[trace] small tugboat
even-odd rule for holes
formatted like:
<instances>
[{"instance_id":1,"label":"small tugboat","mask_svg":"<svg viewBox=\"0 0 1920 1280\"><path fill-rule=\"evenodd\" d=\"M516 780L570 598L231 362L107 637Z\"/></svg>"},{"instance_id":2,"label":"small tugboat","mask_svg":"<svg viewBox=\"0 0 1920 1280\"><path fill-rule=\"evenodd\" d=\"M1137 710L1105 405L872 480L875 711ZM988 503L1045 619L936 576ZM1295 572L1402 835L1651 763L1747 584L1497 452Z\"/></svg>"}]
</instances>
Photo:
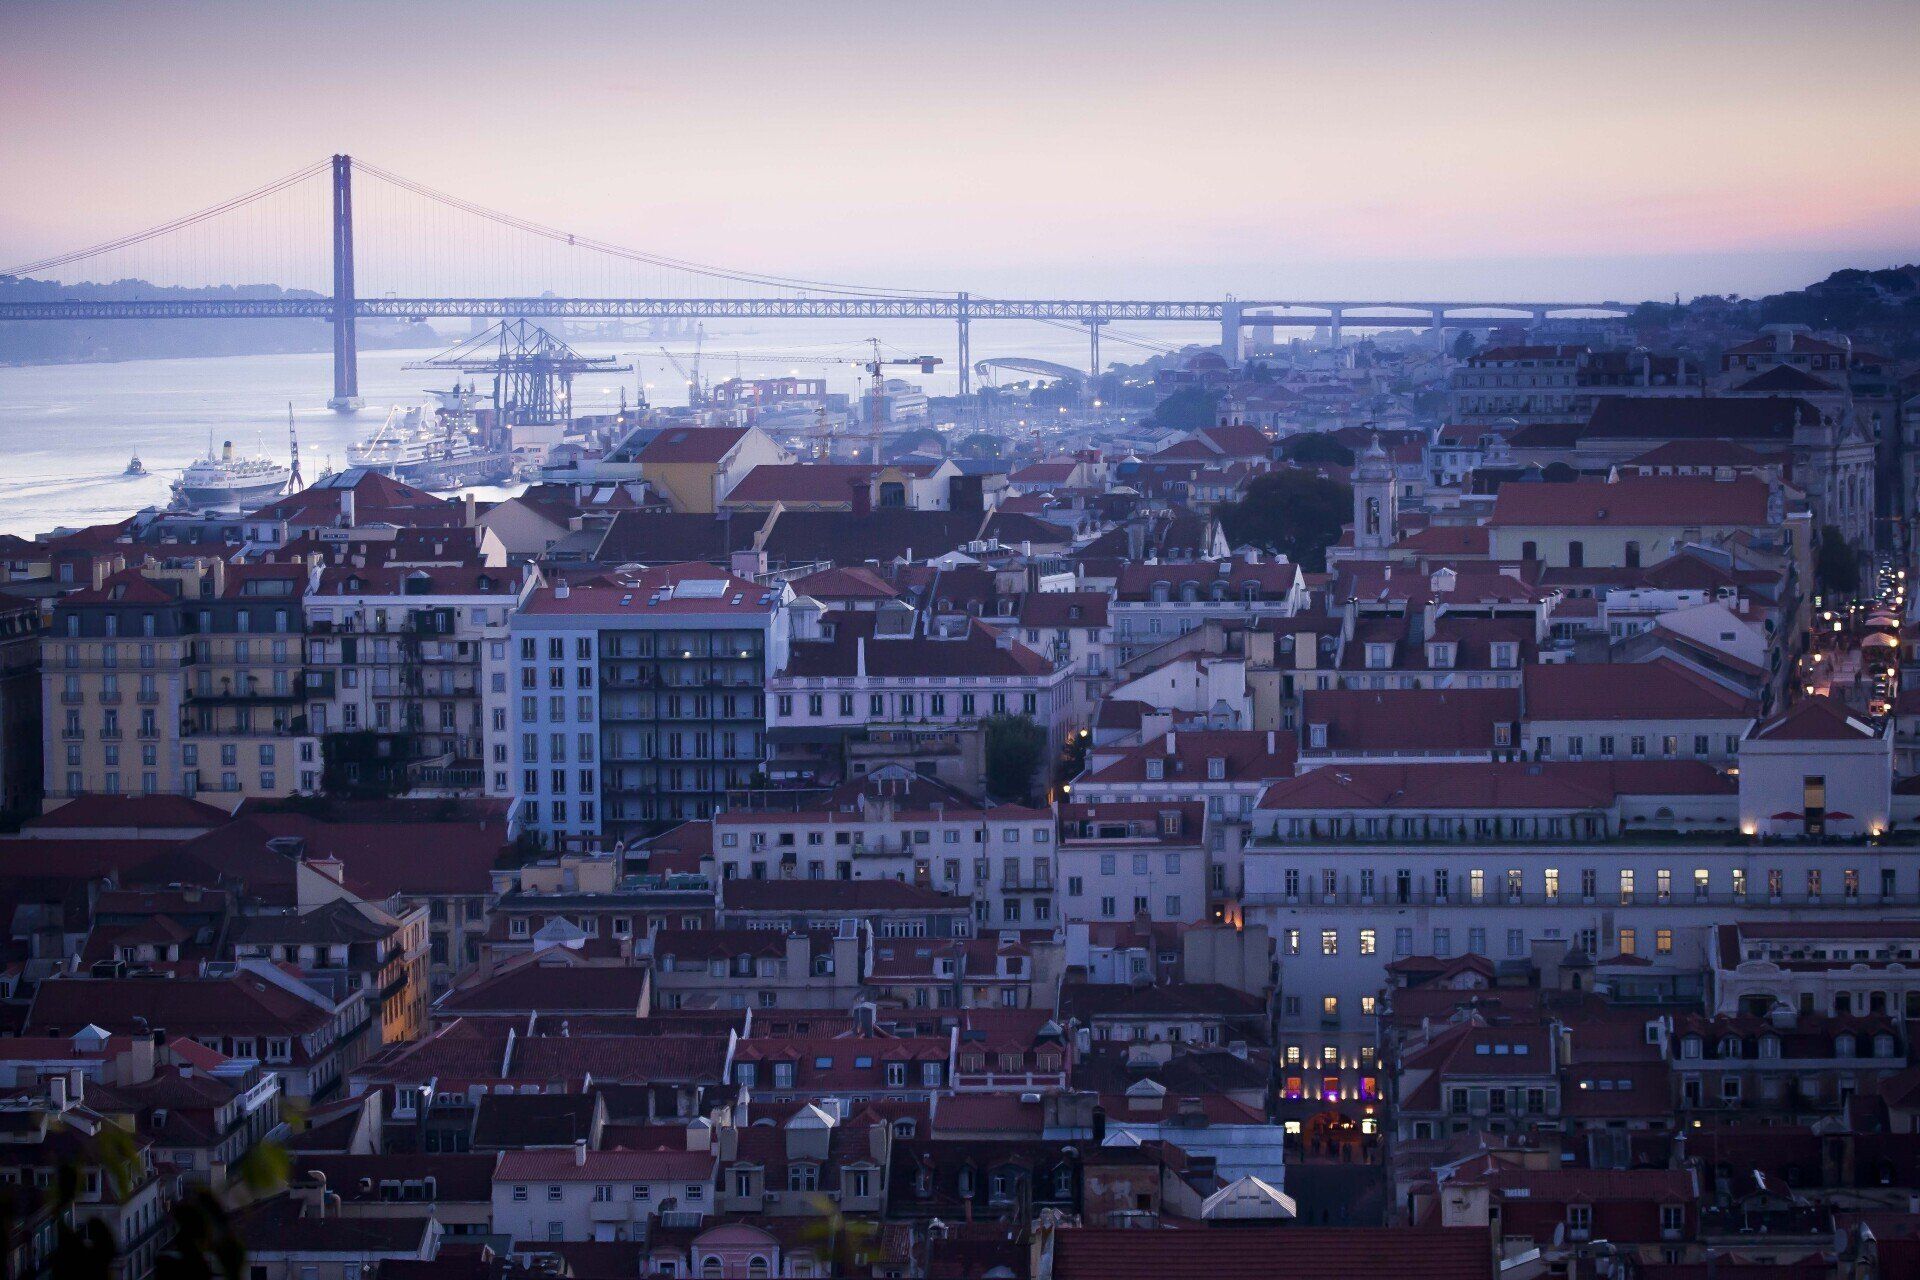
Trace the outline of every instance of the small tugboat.
<instances>
[{"instance_id":1,"label":"small tugboat","mask_svg":"<svg viewBox=\"0 0 1920 1280\"><path fill-rule=\"evenodd\" d=\"M136 455L130 461L122 474L127 477L142 477L148 474L142 463L141 459Z\"/></svg>"}]
</instances>

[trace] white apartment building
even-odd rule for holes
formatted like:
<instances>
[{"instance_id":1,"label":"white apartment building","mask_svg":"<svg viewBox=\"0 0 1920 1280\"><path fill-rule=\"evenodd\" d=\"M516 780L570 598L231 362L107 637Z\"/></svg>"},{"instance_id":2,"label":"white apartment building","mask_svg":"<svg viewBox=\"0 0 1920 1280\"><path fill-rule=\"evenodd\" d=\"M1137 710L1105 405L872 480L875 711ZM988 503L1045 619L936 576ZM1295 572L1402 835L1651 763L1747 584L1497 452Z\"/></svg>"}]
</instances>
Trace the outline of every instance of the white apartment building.
<instances>
[{"instance_id":1,"label":"white apartment building","mask_svg":"<svg viewBox=\"0 0 1920 1280\"><path fill-rule=\"evenodd\" d=\"M1306 608L1310 599L1298 567L1283 560L1266 560L1253 553L1244 558L1204 561L1126 564L1119 570L1111 613L1113 660L1120 665L1213 619L1251 626L1263 619L1289 618Z\"/></svg>"},{"instance_id":2,"label":"white apartment building","mask_svg":"<svg viewBox=\"0 0 1920 1280\"><path fill-rule=\"evenodd\" d=\"M1203 801L1153 803L1073 803L1060 806L1061 913L1069 923L1148 919L1155 922L1196 923L1208 917L1212 862L1206 836L1206 810Z\"/></svg>"},{"instance_id":3,"label":"white apartment building","mask_svg":"<svg viewBox=\"0 0 1920 1280\"><path fill-rule=\"evenodd\" d=\"M1754 702L1741 693L1710 680L1666 657L1642 663L1530 665L1523 673L1525 717L1521 732L1522 753L1535 760L1586 761L1687 759L1733 764L1758 711Z\"/></svg>"},{"instance_id":4,"label":"white apartment building","mask_svg":"<svg viewBox=\"0 0 1920 1280\"><path fill-rule=\"evenodd\" d=\"M1048 926L1056 920L1057 865L1052 811L1015 805L982 806L920 780L890 775L874 778L847 803L792 812L729 811L715 816L713 850L723 879L895 879L971 898L977 926Z\"/></svg>"},{"instance_id":5,"label":"white apartment building","mask_svg":"<svg viewBox=\"0 0 1920 1280\"><path fill-rule=\"evenodd\" d=\"M1164 732L1141 743L1097 747L1089 752L1085 771L1071 782L1066 792L1076 804L1130 803L1166 807L1196 800L1205 806L1205 841L1208 854L1205 916L1231 923L1239 919L1237 904L1243 882L1240 854L1261 795L1275 781L1293 776L1297 756L1295 736L1288 732L1208 729Z\"/></svg>"},{"instance_id":6,"label":"white apartment building","mask_svg":"<svg viewBox=\"0 0 1920 1280\"><path fill-rule=\"evenodd\" d=\"M664 1218L679 1224L696 1225L712 1213L716 1165L707 1124L701 1120L688 1128L688 1150L590 1151L583 1139L569 1147L505 1151L495 1169L492 1187L492 1224L494 1233L525 1242L646 1240L652 1220Z\"/></svg>"},{"instance_id":7,"label":"white apartment building","mask_svg":"<svg viewBox=\"0 0 1920 1280\"><path fill-rule=\"evenodd\" d=\"M574 835L633 836L671 821L706 818L724 804L728 790L746 786L764 758L767 676L786 662L788 637L787 588L762 585L704 564L679 564L603 577L575 585L560 579L531 593L512 624L511 778L524 826L546 838Z\"/></svg>"},{"instance_id":8,"label":"white apartment building","mask_svg":"<svg viewBox=\"0 0 1920 1280\"><path fill-rule=\"evenodd\" d=\"M509 624L521 597L521 581L513 571L472 565L394 568L341 565L316 567L305 602L308 631L306 693L310 732L335 744L325 781L328 788L395 790L449 794L502 794L497 775L505 760L507 707L506 646Z\"/></svg>"},{"instance_id":9,"label":"white apartment building","mask_svg":"<svg viewBox=\"0 0 1920 1280\"><path fill-rule=\"evenodd\" d=\"M898 742L978 740L980 720L1000 713L1026 716L1047 731L1047 758L1061 748L1074 710L1074 668L1018 641L1016 619L1003 628L980 619L958 618L922 633L911 611L881 608L878 612L819 611L803 599L795 603L792 646L786 667L767 682L769 734L814 740L865 741L888 738ZM944 780L971 790L982 790L978 750L971 765L960 765Z\"/></svg>"}]
</instances>

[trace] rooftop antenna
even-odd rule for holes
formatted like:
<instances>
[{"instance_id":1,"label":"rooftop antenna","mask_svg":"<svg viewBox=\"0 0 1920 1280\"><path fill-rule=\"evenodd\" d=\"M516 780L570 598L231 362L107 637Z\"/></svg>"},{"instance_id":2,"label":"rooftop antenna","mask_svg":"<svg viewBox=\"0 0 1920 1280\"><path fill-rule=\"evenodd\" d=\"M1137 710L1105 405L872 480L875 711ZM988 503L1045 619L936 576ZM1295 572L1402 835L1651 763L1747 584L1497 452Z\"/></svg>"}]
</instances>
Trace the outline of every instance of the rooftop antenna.
<instances>
[{"instance_id":1,"label":"rooftop antenna","mask_svg":"<svg viewBox=\"0 0 1920 1280\"><path fill-rule=\"evenodd\" d=\"M289 490L295 490L305 487L301 471L299 449L293 405L289 400L288 405L288 419L290 446L291 476L289 482Z\"/></svg>"}]
</instances>

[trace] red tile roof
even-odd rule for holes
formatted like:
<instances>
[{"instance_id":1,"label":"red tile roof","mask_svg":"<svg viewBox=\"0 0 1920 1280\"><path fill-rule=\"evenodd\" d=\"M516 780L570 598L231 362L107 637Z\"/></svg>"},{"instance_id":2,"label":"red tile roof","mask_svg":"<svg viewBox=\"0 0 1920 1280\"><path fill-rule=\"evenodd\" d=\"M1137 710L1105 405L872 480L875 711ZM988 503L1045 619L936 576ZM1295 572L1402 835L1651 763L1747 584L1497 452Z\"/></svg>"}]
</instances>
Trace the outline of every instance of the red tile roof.
<instances>
[{"instance_id":1,"label":"red tile roof","mask_svg":"<svg viewBox=\"0 0 1920 1280\"><path fill-rule=\"evenodd\" d=\"M864 565L823 570L789 581L794 593L825 601L858 599L883 600L897 598L901 593Z\"/></svg>"},{"instance_id":2,"label":"red tile roof","mask_svg":"<svg viewBox=\"0 0 1920 1280\"><path fill-rule=\"evenodd\" d=\"M108 576L98 588L90 587L70 593L57 601L56 608L100 604L141 604L170 605L180 602L177 594L142 574L138 569L129 568Z\"/></svg>"},{"instance_id":3,"label":"red tile roof","mask_svg":"<svg viewBox=\"0 0 1920 1280\"><path fill-rule=\"evenodd\" d=\"M681 1150L627 1151L586 1151L584 1161L576 1164L576 1151L572 1148L505 1151L494 1172L494 1182L653 1181L711 1182L717 1157L715 1153Z\"/></svg>"},{"instance_id":4,"label":"red tile roof","mask_svg":"<svg viewBox=\"0 0 1920 1280\"><path fill-rule=\"evenodd\" d=\"M1641 663L1534 664L1523 671L1526 715L1531 720L1698 719L1750 720L1758 711L1754 701L1700 676L1678 663L1664 657Z\"/></svg>"},{"instance_id":5,"label":"red tile roof","mask_svg":"<svg viewBox=\"0 0 1920 1280\"><path fill-rule=\"evenodd\" d=\"M1522 809L1605 808L1622 795L1732 795L1736 789L1732 782L1701 761L1649 761L1645 762L1503 762L1336 765L1316 769L1269 787L1258 807L1277 810L1360 809Z\"/></svg>"},{"instance_id":6,"label":"red tile roof","mask_svg":"<svg viewBox=\"0 0 1920 1280\"><path fill-rule=\"evenodd\" d=\"M76 831L131 828L158 831L209 830L231 821L228 811L184 796L162 795L138 796L82 795L24 823L23 829L31 832Z\"/></svg>"},{"instance_id":7,"label":"red tile roof","mask_svg":"<svg viewBox=\"0 0 1920 1280\"><path fill-rule=\"evenodd\" d=\"M1515 726L1520 718L1520 692L1515 689L1407 689L1384 691L1349 688L1306 691L1300 721L1307 726L1326 725L1326 750L1337 752L1388 752L1449 750L1490 752L1497 746L1495 725ZM1505 745L1517 747L1517 735L1510 734Z\"/></svg>"},{"instance_id":8,"label":"red tile roof","mask_svg":"<svg viewBox=\"0 0 1920 1280\"><path fill-rule=\"evenodd\" d=\"M1297 566L1265 559L1252 564L1241 558L1222 561L1164 562L1156 564L1125 564L1117 577L1116 593L1120 598L1137 601L1149 600L1155 583L1169 584L1172 599L1177 601L1182 587L1190 583L1198 587L1203 598L1217 585L1223 587L1230 598L1239 598L1248 587L1257 587L1264 598L1279 598L1291 591L1298 578Z\"/></svg>"},{"instance_id":9,"label":"red tile roof","mask_svg":"<svg viewBox=\"0 0 1920 1280\"><path fill-rule=\"evenodd\" d=\"M1842 703L1824 696L1809 696L1757 728L1752 735L1755 740L1780 741L1823 741L1868 740L1878 736L1873 729L1853 716Z\"/></svg>"},{"instance_id":10,"label":"red tile roof","mask_svg":"<svg viewBox=\"0 0 1920 1280\"><path fill-rule=\"evenodd\" d=\"M552 584L535 590L520 610L521 616L573 615L646 616L673 614L708 616L764 617L778 610L783 594L777 586L769 587L736 576L714 565L684 562L591 577L576 581L557 569Z\"/></svg>"},{"instance_id":11,"label":"red tile roof","mask_svg":"<svg viewBox=\"0 0 1920 1280\"><path fill-rule=\"evenodd\" d=\"M1192 730L1156 735L1144 744L1128 749L1120 758L1085 776L1083 781L1097 783L1148 782L1148 761L1161 761L1162 781L1198 783L1213 782L1240 783L1290 777L1294 771L1298 743L1293 733L1248 730ZM1217 757L1225 759L1223 779L1208 778L1208 760Z\"/></svg>"},{"instance_id":12,"label":"red tile roof","mask_svg":"<svg viewBox=\"0 0 1920 1280\"><path fill-rule=\"evenodd\" d=\"M748 428L716 427L700 428L670 427L659 432L639 453L638 460L643 466L650 463L718 463L747 435Z\"/></svg>"},{"instance_id":13,"label":"red tile roof","mask_svg":"<svg viewBox=\"0 0 1920 1280\"><path fill-rule=\"evenodd\" d=\"M1764 481L1749 476L1727 481L1693 477L1623 475L1612 481L1580 480L1562 484L1511 484L1501 486L1488 524L1495 526L1587 527L1763 525L1768 521L1769 491Z\"/></svg>"},{"instance_id":14,"label":"red tile roof","mask_svg":"<svg viewBox=\"0 0 1920 1280\"><path fill-rule=\"evenodd\" d=\"M1376 1280L1391 1276L1417 1277L1421 1280L1490 1280L1497 1273L1491 1239L1486 1228L1319 1228L1290 1225L1279 1227L1246 1226L1208 1231L1062 1228L1054 1236L1053 1280L1325 1280Z\"/></svg>"},{"instance_id":15,"label":"red tile roof","mask_svg":"<svg viewBox=\"0 0 1920 1280\"><path fill-rule=\"evenodd\" d=\"M1062 628L1080 627L1101 628L1108 626L1110 597L1106 592L1075 591L1071 592L1030 592L1020 596L1018 617L1022 627L1039 628L1045 627Z\"/></svg>"},{"instance_id":16,"label":"red tile roof","mask_svg":"<svg viewBox=\"0 0 1920 1280\"><path fill-rule=\"evenodd\" d=\"M786 675L806 677L850 677L856 675L859 648L863 647L866 674L879 677L916 676L1045 676L1056 670L1051 661L1009 636L1000 644L1001 633L980 619L971 620L963 637L950 639L921 636L875 636L875 615L842 611L826 615L835 630L831 640L797 640L792 643Z\"/></svg>"},{"instance_id":17,"label":"red tile roof","mask_svg":"<svg viewBox=\"0 0 1920 1280\"><path fill-rule=\"evenodd\" d=\"M724 503L851 503L856 484L864 488L878 472L879 468L863 464L804 463L800 464L761 464L756 466L727 493Z\"/></svg>"}]
</instances>

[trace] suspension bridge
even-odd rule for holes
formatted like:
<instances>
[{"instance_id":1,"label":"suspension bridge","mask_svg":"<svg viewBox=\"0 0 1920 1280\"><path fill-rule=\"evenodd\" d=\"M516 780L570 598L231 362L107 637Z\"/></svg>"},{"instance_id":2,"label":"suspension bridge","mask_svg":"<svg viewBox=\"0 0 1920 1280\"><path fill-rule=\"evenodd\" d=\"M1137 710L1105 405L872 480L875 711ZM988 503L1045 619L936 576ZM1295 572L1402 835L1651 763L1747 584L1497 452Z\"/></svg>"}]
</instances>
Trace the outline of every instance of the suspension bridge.
<instances>
[{"instance_id":1,"label":"suspension bridge","mask_svg":"<svg viewBox=\"0 0 1920 1280\"><path fill-rule=\"evenodd\" d=\"M357 322L372 320L491 319L695 320L708 318L936 320L954 323L962 394L971 390L970 326L976 321L1038 321L1088 330L1091 372L1099 373L1101 336L1150 349L1171 349L1111 327L1129 322L1190 322L1219 326L1222 355L1239 364L1249 331L1325 327L1337 343L1344 328L1490 328L1563 316L1620 317L1632 307L1615 301L1370 301L1340 300L1004 298L943 291L890 288L781 276L697 262L624 247L514 216L337 154L211 207L112 240L0 270L0 277L62 280L108 263L129 264L123 280L198 272L202 277L245 271L280 277L267 297L242 289L217 297L126 296L43 299L0 297L0 321L84 321L202 319L314 319L332 325L334 386L330 407L345 411L359 408ZM355 176L370 178L384 205L407 200L406 235L355 244ZM244 237L221 237L215 229L232 225L245 209L285 215ZM491 290L446 292L447 279L470 279L476 265L488 273ZM324 291L301 289L296 278L313 276L315 247L324 247ZM377 291L360 284L368 256L378 257L388 274ZM315 220L314 187L325 187L324 219ZM462 228L484 227L495 239L475 241ZM428 287L397 289L409 272ZM525 249L531 242L557 253L537 257ZM509 292L494 291L503 276L520 285ZM656 286L646 293L632 290L636 281Z\"/></svg>"}]
</instances>

